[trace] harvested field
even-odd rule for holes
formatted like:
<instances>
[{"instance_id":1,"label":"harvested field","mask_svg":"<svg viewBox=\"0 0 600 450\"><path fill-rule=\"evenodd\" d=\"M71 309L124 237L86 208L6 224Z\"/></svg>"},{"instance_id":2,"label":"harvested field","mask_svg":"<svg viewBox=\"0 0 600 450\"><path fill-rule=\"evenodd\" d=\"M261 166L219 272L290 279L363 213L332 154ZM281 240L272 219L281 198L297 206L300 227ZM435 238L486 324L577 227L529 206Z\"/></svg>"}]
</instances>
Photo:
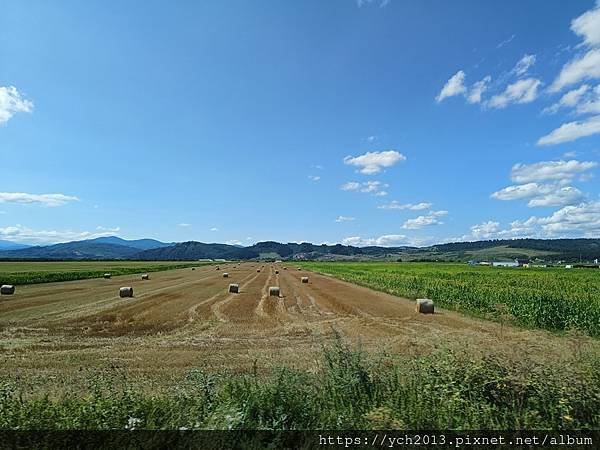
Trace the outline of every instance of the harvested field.
<instances>
[{"instance_id":1,"label":"harvested field","mask_svg":"<svg viewBox=\"0 0 600 450\"><path fill-rule=\"evenodd\" d=\"M285 272L276 265L257 272L250 263L221 266L230 276L226 279L212 266L155 272L149 280L141 280L139 274L114 276L110 279L96 279L19 286L14 295L2 297L0 304L0 361L5 375L28 380L34 390L47 389L57 392L83 382L87 372L108 367L117 367L127 372L129 382L139 377L151 389L158 389L195 367L244 372L253 368L266 371L275 364L284 364L309 370L315 366L315 356L321 352L323 345L337 335L370 349L398 354L428 354L442 347L467 349L473 353L496 352L537 358L562 360L572 356L572 341L546 332L519 329L436 308L435 314L417 314L414 302L314 273L307 285L293 272ZM119 298L119 289L131 285L135 292L134 298ZM580 336L577 344L597 349L597 341ZM269 296L270 286L281 287L281 297ZM239 284L239 293L229 293L229 283Z\"/></svg>"}]
</instances>

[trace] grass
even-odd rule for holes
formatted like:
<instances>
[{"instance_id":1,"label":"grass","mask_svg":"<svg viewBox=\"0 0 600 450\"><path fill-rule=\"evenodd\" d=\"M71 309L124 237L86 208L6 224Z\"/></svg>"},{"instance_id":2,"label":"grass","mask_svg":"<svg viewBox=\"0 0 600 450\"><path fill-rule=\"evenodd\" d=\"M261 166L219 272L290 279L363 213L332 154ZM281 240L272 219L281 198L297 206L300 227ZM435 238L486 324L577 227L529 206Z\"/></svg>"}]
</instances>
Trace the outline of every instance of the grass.
<instances>
[{"instance_id":1,"label":"grass","mask_svg":"<svg viewBox=\"0 0 600 450\"><path fill-rule=\"evenodd\" d=\"M275 368L267 375L253 371L244 374L220 373L192 370L167 393L160 395L145 393L140 389L114 382L120 375L114 371L103 372L90 379L89 390L84 394L66 394L58 399L43 395L25 397L14 382L0 379L0 429L258 429L277 430L322 429L597 429L600 425L600 360L597 355L581 354L574 363L558 368L549 363L533 363L521 355L517 358L494 355L475 357L443 350L423 357L394 357L384 354L368 355L359 347L352 347L338 340L324 351L316 371L303 371L283 367Z\"/></svg>"},{"instance_id":2,"label":"grass","mask_svg":"<svg viewBox=\"0 0 600 450\"><path fill-rule=\"evenodd\" d=\"M79 280L102 277L104 273L109 272L114 276L131 274L143 272L153 272L198 266L212 263L206 262L168 262L112 261L74 262L10 262L2 261L0 265L0 284L12 284L17 285Z\"/></svg>"},{"instance_id":3,"label":"grass","mask_svg":"<svg viewBox=\"0 0 600 450\"><path fill-rule=\"evenodd\" d=\"M577 329L595 337L600 337L600 272L596 269L530 268L510 268L470 267L464 264L420 263L336 263L306 262L301 264L305 268L347 281L399 296L411 298L429 297L442 307L498 320L510 319L518 324L529 327L557 331Z\"/></svg>"}]
</instances>

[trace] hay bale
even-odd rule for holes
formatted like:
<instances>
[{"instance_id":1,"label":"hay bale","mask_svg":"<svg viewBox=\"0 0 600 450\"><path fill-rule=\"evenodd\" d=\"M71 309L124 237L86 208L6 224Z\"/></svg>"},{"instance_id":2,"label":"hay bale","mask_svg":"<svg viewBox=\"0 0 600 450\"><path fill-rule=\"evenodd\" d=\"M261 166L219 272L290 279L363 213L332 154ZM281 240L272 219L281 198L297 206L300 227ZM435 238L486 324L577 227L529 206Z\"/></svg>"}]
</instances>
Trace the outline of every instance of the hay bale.
<instances>
[{"instance_id":1,"label":"hay bale","mask_svg":"<svg viewBox=\"0 0 600 450\"><path fill-rule=\"evenodd\" d=\"M298 267L297 270L300 271L303 269L300 267Z\"/></svg>"},{"instance_id":2,"label":"hay bale","mask_svg":"<svg viewBox=\"0 0 600 450\"><path fill-rule=\"evenodd\" d=\"M279 274L279 270L275 270L275 274Z\"/></svg>"},{"instance_id":3,"label":"hay bale","mask_svg":"<svg viewBox=\"0 0 600 450\"><path fill-rule=\"evenodd\" d=\"M15 292L15 286L13 285L2 285L0 288L0 294L3 295L13 295Z\"/></svg>"},{"instance_id":4,"label":"hay bale","mask_svg":"<svg viewBox=\"0 0 600 450\"><path fill-rule=\"evenodd\" d=\"M432 300L428 299L417 299L416 302L416 311L423 314L434 314L434 303Z\"/></svg>"},{"instance_id":5,"label":"hay bale","mask_svg":"<svg viewBox=\"0 0 600 450\"><path fill-rule=\"evenodd\" d=\"M111 274L109 273L104 273L103 278L108 279L110 279L111 278Z\"/></svg>"},{"instance_id":6,"label":"hay bale","mask_svg":"<svg viewBox=\"0 0 600 450\"><path fill-rule=\"evenodd\" d=\"M229 274L226 272L225 271L222 275L223 278L228 278Z\"/></svg>"},{"instance_id":7,"label":"hay bale","mask_svg":"<svg viewBox=\"0 0 600 450\"><path fill-rule=\"evenodd\" d=\"M119 291L119 295L121 298L126 297L133 297L133 287L121 287Z\"/></svg>"},{"instance_id":8,"label":"hay bale","mask_svg":"<svg viewBox=\"0 0 600 450\"><path fill-rule=\"evenodd\" d=\"M285 270L287 270L287 267L282 268Z\"/></svg>"},{"instance_id":9,"label":"hay bale","mask_svg":"<svg viewBox=\"0 0 600 450\"><path fill-rule=\"evenodd\" d=\"M217 271L221 269L220 268L218 265L216 268Z\"/></svg>"},{"instance_id":10,"label":"hay bale","mask_svg":"<svg viewBox=\"0 0 600 450\"><path fill-rule=\"evenodd\" d=\"M305 283L307 284L309 282L309 278L307 277L301 277L301 283Z\"/></svg>"},{"instance_id":11,"label":"hay bale","mask_svg":"<svg viewBox=\"0 0 600 450\"><path fill-rule=\"evenodd\" d=\"M229 284L229 293L238 293L239 291L239 285L237 284Z\"/></svg>"},{"instance_id":12,"label":"hay bale","mask_svg":"<svg viewBox=\"0 0 600 450\"><path fill-rule=\"evenodd\" d=\"M269 296L274 296L279 297L280 295L280 289L281 288L272 286L270 287L269 288Z\"/></svg>"},{"instance_id":13,"label":"hay bale","mask_svg":"<svg viewBox=\"0 0 600 450\"><path fill-rule=\"evenodd\" d=\"M193 271L196 269L193 267L190 269Z\"/></svg>"},{"instance_id":14,"label":"hay bale","mask_svg":"<svg viewBox=\"0 0 600 450\"><path fill-rule=\"evenodd\" d=\"M149 275L147 274L143 274L141 278L143 280L149 280Z\"/></svg>"},{"instance_id":15,"label":"hay bale","mask_svg":"<svg viewBox=\"0 0 600 450\"><path fill-rule=\"evenodd\" d=\"M262 271L259 269L257 269L257 273L260 273Z\"/></svg>"}]
</instances>

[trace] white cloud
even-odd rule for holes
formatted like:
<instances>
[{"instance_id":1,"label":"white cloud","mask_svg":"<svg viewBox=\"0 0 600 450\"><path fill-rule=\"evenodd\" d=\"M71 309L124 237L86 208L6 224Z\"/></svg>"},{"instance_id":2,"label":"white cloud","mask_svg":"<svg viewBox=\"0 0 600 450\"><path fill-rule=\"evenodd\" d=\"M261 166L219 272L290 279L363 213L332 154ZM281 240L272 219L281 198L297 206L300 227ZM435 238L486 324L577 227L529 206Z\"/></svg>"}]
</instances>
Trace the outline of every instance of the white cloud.
<instances>
[{"instance_id":1,"label":"white cloud","mask_svg":"<svg viewBox=\"0 0 600 450\"><path fill-rule=\"evenodd\" d=\"M507 86L507 87L503 93L495 95L487 102L487 106L494 108L503 108L512 103L516 103L520 104L529 103L536 99L538 94L538 89L541 84L540 80L533 78L529 78L520 80Z\"/></svg>"},{"instance_id":2,"label":"white cloud","mask_svg":"<svg viewBox=\"0 0 600 450\"><path fill-rule=\"evenodd\" d=\"M600 85L598 85L576 105L576 112L580 114L600 114Z\"/></svg>"},{"instance_id":3,"label":"white cloud","mask_svg":"<svg viewBox=\"0 0 600 450\"><path fill-rule=\"evenodd\" d=\"M398 201L394 200L388 203L378 206L378 209L382 209L405 210L423 210L431 208L432 203L427 202L423 202L415 204L408 203L406 204L400 204Z\"/></svg>"},{"instance_id":4,"label":"white cloud","mask_svg":"<svg viewBox=\"0 0 600 450\"><path fill-rule=\"evenodd\" d=\"M378 196L383 196L387 195L387 191L382 190L390 185L382 183L379 181L370 181L359 183L361 182L352 181L346 183L340 187L341 190L348 191L355 191L365 193L369 193Z\"/></svg>"},{"instance_id":5,"label":"white cloud","mask_svg":"<svg viewBox=\"0 0 600 450\"><path fill-rule=\"evenodd\" d=\"M188 223L187 223L179 223L178 226L183 227L188 227L192 225Z\"/></svg>"},{"instance_id":6,"label":"white cloud","mask_svg":"<svg viewBox=\"0 0 600 450\"><path fill-rule=\"evenodd\" d=\"M580 138L589 136L600 133L600 115L593 116L583 121L577 121L566 123L557 128L547 135L543 136L537 141L537 145L542 146L556 145L561 143L570 142Z\"/></svg>"},{"instance_id":7,"label":"white cloud","mask_svg":"<svg viewBox=\"0 0 600 450\"><path fill-rule=\"evenodd\" d=\"M0 238L16 242L39 243L59 243L71 241L98 238L96 237L111 236L117 234L120 229L119 227L111 228L98 227L96 232L83 231L63 230L59 231L53 230L36 230L17 224L16 226L0 227Z\"/></svg>"},{"instance_id":8,"label":"white cloud","mask_svg":"<svg viewBox=\"0 0 600 450\"><path fill-rule=\"evenodd\" d=\"M336 218L335 222L339 223L343 222L347 222L354 221L355 219L355 217L343 216L341 215Z\"/></svg>"},{"instance_id":9,"label":"white cloud","mask_svg":"<svg viewBox=\"0 0 600 450\"><path fill-rule=\"evenodd\" d=\"M563 207L549 216L543 217L539 217L533 216L528 219L523 221L517 220L511 223L509 229L503 230L497 233L497 237L509 237L511 238L520 237L557 238L562 237L597 237L600 232L600 202L585 202L577 205L571 205Z\"/></svg>"},{"instance_id":10,"label":"white cloud","mask_svg":"<svg viewBox=\"0 0 600 450\"><path fill-rule=\"evenodd\" d=\"M496 199L506 201L517 200L536 196L545 195L552 192L555 187L551 185L541 185L533 182L525 184L509 186L493 193L491 196Z\"/></svg>"},{"instance_id":11,"label":"white cloud","mask_svg":"<svg viewBox=\"0 0 600 450\"><path fill-rule=\"evenodd\" d=\"M467 102L472 104L481 103L482 96L487 90L491 81L491 76L487 76L475 83L469 88L465 85L465 79L466 77L464 71L460 70L448 80L436 98L438 103L446 98L459 95L464 96L467 100Z\"/></svg>"},{"instance_id":12,"label":"white cloud","mask_svg":"<svg viewBox=\"0 0 600 450\"><path fill-rule=\"evenodd\" d=\"M550 92L557 92L568 86L575 84L583 80L590 79L600 78L600 43L600 1L597 1L595 7L572 20L571 25L571 30L584 40L579 47L584 46L588 48L586 53L578 55L564 65L560 73L550 87Z\"/></svg>"},{"instance_id":13,"label":"white cloud","mask_svg":"<svg viewBox=\"0 0 600 450\"><path fill-rule=\"evenodd\" d=\"M320 176L310 175L308 177L310 180L315 182L320 181L321 177Z\"/></svg>"},{"instance_id":14,"label":"white cloud","mask_svg":"<svg viewBox=\"0 0 600 450\"><path fill-rule=\"evenodd\" d=\"M570 186L564 186L566 187L561 187L550 193L532 198L528 203L528 207L558 206L562 206L576 204L584 198L583 193L577 188Z\"/></svg>"},{"instance_id":15,"label":"white cloud","mask_svg":"<svg viewBox=\"0 0 600 450\"><path fill-rule=\"evenodd\" d=\"M481 80L473 84L467 95L467 101L472 104L481 102L483 93L488 89L488 86L491 81L491 76L488 75Z\"/></svg>"},{"instance_id":16,"label":"white cloud","mask_svg":"<svg viewBox=\"0 0 600 450\"><path fill-rule=\"evenodd\" d=\"M378 140L377 136L373 135L370 136L369 135L366 139L367 142L372 143Z\"/></svg>"},{"instance_id":17,"label":"white cloud","mask_svg":"<svg viewBox=\"0 0 600 450\"><path fill-rule=\"evenodd\" d=\"M591 47L598 46L600 45L600 2L597 2L595 8L586 12L580 16L571 21L571 30L576 34L583 38L585 44Z\"/></svg>"},{"instance_id":18,"label":"white cloud","mask_svg":"<svg viewBox=\"0 0 600 450\"><path fill-rule=\"evenodd\" d=\"M462 70L460 70L450 78L446 83L436 98L436 102L440 102L446 98L458 95L463 95L468 91L464 83L465 77L465 72Z\"/></svg>"},{"instance_id":19,"label":"white cloud","mask_svg":"<svg viewBox=\"0 0 600 450\"><path fill-rule=\"evenodd\" d=\"M347 245L363 247L364 246L398 246L409 245L410 240L407 236L403 235L393 234L388 235L384 235L376 238L364 238L357 236L349 237L342 239L342 244Z\"/></svg>"},{"instance_id":20,"label":"white cloud","mask_svg":"<svg viewBox=\"0 0 600 450\"><path fill-rule=\"evenodd\" d=\"M0 86L0 125L7 122L9 120L18 112L32 112L34 106L32 101L23 98L22 96L14 86Z\"/></svg>"},{"instance_id":21,"label":"white cloud","mask_svg":"<svg viewBox=\"0 0 600 450\"><path fill-rule=\"evenodd\" d=\"M512 72L518 77L525 75L528 71L530 67L534 65L536 61L536 56L534 55L525 54L517 63L513 69Z\"/></svg>"},{"instance_id":22,"label":"white cloud","mask_svg":"<svg viewBox=\"0 0 600 450\"><path fill-rule=\"evenodd\" d=\"M374 0L356 0L356 5L360 8L364 5L375 3ZM392 0L382 0L378 3L380 8L385 8L391 1Z\"/></svg>"},{"instance_id":23,"label":"white cloud","mask_svg":"<svg viewBox=\"0 0 600 450\"><path fill-rule=\"evenodd\" d=\"M440 225L444 223L440 219L440 217L447 215L449 211L431 211L426 215L422 215L415 218L405 221L402 228L407 229L419 229L427 226L436 225Z\"/></svg>"},{"instance_id":24,"label":"white cloud","mask_svg":"<svg viewBox=\"0 0 600 450\"><path fill-rule=\"evenodd\" d=\"M361 183L353 181L349 182L348 182L341 186L340 189L346 191L352 191L359 190Z\"/></svg>"},{"instance_id":25,"label":"white cloud","mask_svg":"<svg viewBox=\"0 0 600 450\"><path fill-rule=\"evenodd\" d=\"M491 196L496 199L506 201L525 199L529 198L528 207L550 206L563 206L577 203L582 200L583 194L576 188L569 186L562 186L558 184L540 184L533 182L520 185L509 186L499 191L493 193Z\"/></svg>"},{"instance_id":26,"label":"white cloud","mask_svg":"<svg viewBox=\"0 0 600 450\"><path fill-rule=\"evenodd\" d=\"M241 241L233 239L234 240L229 240L225 242L225 244L230 245L234 245L239 246L243 245Z\"/></svg>"},{"instance_id":27,"label":"white cloud","mask_svg":"<svg viewBox=\"0 0 600 450\"><path fill-rule=\"evenodd\" d=\"M38 204L49 207L61 206L71 201L79 201L78 197L61 194L38 194L6 192L0 192L0 203L9 203L32 204Z\"/></svg>"},{"instance_id":28,"label":"white cloud","mask_svg":"<svg viewBox=\"0 0 600 450\"><path fill-rule=\"evenodd\" d=\"M564 182L568 182L573 179L576 175L597 167L598 163L591 161L584 161L570 160L568 161L561 160L557 161L546 161L530 164L515 164L511 170L511 180L517 183L526 183L538 181L553 180Z\"/></svg>"},{"instance_id":29,"label":"white cloud","mask_svg":"<svg viewBox=\"0 0 600 450\"><path fill-rule=\"evenodd\" d=\"M556 113L559 109L567 107L573 107L577 106L577 105L588 90L589 86L584 84L578 88L570 91L563 95L559 101L548 107L541 112L548 114L552 114Z\"/></svg>"},{"instance_id":30,"label":"white cloud","mask_svg":"<svg viewBox=\"0 0 600 450\"><path fill-rule=\"evenodd\" d=\"M525 220L516 220L510 223L509 228L501 229L498 222L491 221L471 227L471 234L463 236L461 240L495 239L534 238L586 237L596 238L600 233L600 202L595 201L565 206L546 217L532 216Z\"/></svg>"},{"instance_id":31,"label":"white cloud","mask_svg":"<svg viewBox=\"0 0 600 450\"><path fill-rule=\"evenodd\" d=\"M576 57L563 66L561 72L550 87L550 92L557 92L568 86L572 85L584 80L600 78L600 49L592 49L583 55Z\"/></svg>"},{"instance_id":32,"label":"white cloud","mask_svg":"<svg viewBox=\"0 0 600 450\"><path fill-rule=\"evenodd\" d=\"M497 45L497 48L501 48L513 41L516 36L516 34L512 34L510 37L505 40L501 42Z\"/></svg>"},{"instance_id":33,"label":"white cloud","mask_svg":"<svg viewBox=\"0 0 600 450\"><path fill-rule=\"evenodd\" d=\"M208 231L215 232L219 231L219 228L215 227L213 227Z\"/></svg>"},{"instance_id":34,"label":"white cloud","mask_svg":"<svg viewBox=\"0 0 600 450\"><path fill-rule=\"evenodd\" d=\"M344 163L348 165L352 165L360 168L360 172L367 175L370 175L378 173L384 168L391 167L399 162L406 160L406 157L402 154L394 150L388 150L390 151L370 152L355 157L351 156L344 157Z\"/></svg>"},{"instance_id":35,"label":"white cloud","mask_svg":"<svg viewBox=\"0 0 600 450\"><path fill-rule=\"evenodd\" d=\"M600 202L588 202L571 206L567 206L553 213L551 216L535 219L535 222L541 226L542 230L551 235L577 233L582 233L587 236L597 237L600 232Z\"/></svg>"},{"instance_id":36,"label":"white cloud","mask_svg":"<svg viewBox=\"0 0 600 450\"><path fill-rule=\"evenodd\" d=\"M471 227L471 235L467 237L473 240L490 239L500 230L500 226L499 222L489 221L479 224L475 225ZM467 238L466 236L463 238Z\"/></svg>"}]
</instances>

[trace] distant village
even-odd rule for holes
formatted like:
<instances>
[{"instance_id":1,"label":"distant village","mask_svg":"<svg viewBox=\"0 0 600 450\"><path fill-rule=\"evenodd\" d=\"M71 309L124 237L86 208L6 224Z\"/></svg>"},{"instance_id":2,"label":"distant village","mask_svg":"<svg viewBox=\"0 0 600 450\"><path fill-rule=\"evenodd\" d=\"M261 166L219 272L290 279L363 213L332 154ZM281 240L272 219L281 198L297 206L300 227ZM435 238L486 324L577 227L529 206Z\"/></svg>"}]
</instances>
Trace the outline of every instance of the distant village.
<instances>
[{"instance_id":1,"label":"distant village","mask_svg":"<svg viewBox=\"0 0 600 450\"><path fill-rule=\"evenodd\" d=\"M595 258L593 264L586 263L570 264L566 264L562 261L558 261L555 263L549 265L540 260L520 259L513 259L515 260L503 261L480 261L472 260L468 261L468 265L473 266L509 267L518 267L527 268L534 267L538 268L553 267L563 267L567 269L578 268L600 268L599 260Z\"/></svg>"}]
</instances>

